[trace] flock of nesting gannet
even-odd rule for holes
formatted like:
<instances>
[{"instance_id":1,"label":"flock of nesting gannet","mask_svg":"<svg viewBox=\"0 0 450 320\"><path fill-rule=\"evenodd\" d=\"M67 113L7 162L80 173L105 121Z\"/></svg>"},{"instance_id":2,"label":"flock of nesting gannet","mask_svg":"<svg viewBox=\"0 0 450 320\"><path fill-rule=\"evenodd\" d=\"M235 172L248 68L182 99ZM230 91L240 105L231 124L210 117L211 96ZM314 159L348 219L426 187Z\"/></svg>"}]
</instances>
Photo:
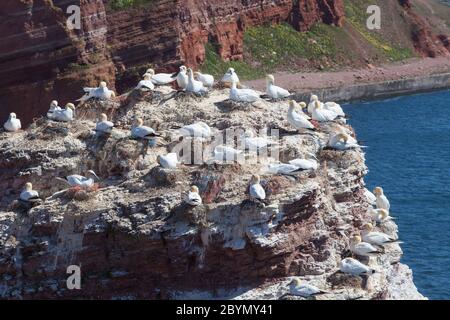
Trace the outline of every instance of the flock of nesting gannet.
<instances>
[{"instance_id":1,"label":"flock of nesting gannet","mask_svg":"<svg viewBox=\"0 0 450 320\"><path fill-rule=\"evenodd\" d=\"M349 248L353 255L361 257L371 257L380 254L385 246L399 240L381 232L375 231L375 227L391 219L389 214L390 204L381 187L376 187L373 193L365 189L365 197L372 207L371 212L374 224L367 223L360 234L353 235L350 240ZM334 122L340 124L346 124L345 114L340 105L334 102L322 103L316 95L312 95L309 103L290 101L286 119L295 130L316 130L314 122ZM196 72L182 65L177 73L157 73L152 69L148 69L135 89L154 90L156 86L166 85L176 81L178 87L185 91L199 95L205 95L214 85L214 76ZM231 86L229 100L245 103L252 103L262 98L256 91L242 87L238 76L233 68L228 69L221 81ZM273 163L268 165L268 173L288 175L304 170L317 170L319 162L315 155L309 153L307 159L293 159L288 163ZM326 147L339 151L345 151L350 149L363 148L354 137L345 132L341 125L341 130L331 134ZM357 276L373 274L375 271L365 264L352 257L341 259L338 270L346 274ZM53 100L47 113L47 119L66 123L75 119L75 105L71 103L66 104L65 108L58 107L58 102ZM97 88L83 88L85 95L77 101L83 102L91 99L108 100L113 99L117 96L113 90L108 89L107 84L102 81ZM61 179L71 187L90 188L99 178L94 171L88 170L85 176L74 174ZM196 122L177 129L182 136L192 136L206 138L212 136L212 130L205 122ZM141 118L136 118L130 132L130 138L150 140L160 136L153 128L146 126ZM290 294L305 297L328 293L296 278L290 284ZM256 174L251 177L248 187L249 198L253 201L266 201L266 192L261 183L261 177ZM291 92L275 85L275 78L271 75L267 75L266 95L273 100L291 98ZM244 134L245 147L252 150L257 150L277 143L262 137L255 137L252 131ZM175 169L180 163L176 152L157 156L158 165L166 169ZM234 159L243 151L227 146L217 146L214 150L215 159ZM102 134L110 134L114 129L114 124L102 112L94 130ZM28 181L19 197L20 201L29 202L39 200L39 194ZM184 201L191 206L202 205L202 200L198 187L194 185L188 191ZM18 132L21 128L21 121L12 112L4 125L4 129L9 132Z\"/></svg>"}]
</instances>

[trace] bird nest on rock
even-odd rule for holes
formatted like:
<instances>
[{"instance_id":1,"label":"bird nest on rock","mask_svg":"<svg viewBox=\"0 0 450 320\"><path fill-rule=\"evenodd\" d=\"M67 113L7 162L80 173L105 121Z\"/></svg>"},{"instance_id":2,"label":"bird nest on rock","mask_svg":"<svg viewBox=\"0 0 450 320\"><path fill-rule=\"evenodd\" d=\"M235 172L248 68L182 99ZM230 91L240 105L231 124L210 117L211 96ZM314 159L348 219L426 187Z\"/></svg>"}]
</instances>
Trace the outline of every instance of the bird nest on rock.
<instances>
[{"instance_id":1,"label":"bird nest on rock","mask_svg":"<svg viewBox=\"0 0 450 320\"><path fill-rule=\"evenodd\" d=\"M96 183L89 187L83 187L77 186L69 188L66 193L67 197L73 200L80 201L86 201L93 198L100 187L97 183Z\"/></svg>"},{"instance_id":2,"label":"bird nest on rock","mask_svg":"<svg viewBox=\"0 0 450 320\"><path fill-rule=\"evenodd\" d=\"M252 109L253 106L254 108L254 103L248 102L240 102L229 99L223 101L215 103L215 104L218 108L224 112L229 112L235 110L241 110L248 111Z\"/></svg>"}]
</instances>

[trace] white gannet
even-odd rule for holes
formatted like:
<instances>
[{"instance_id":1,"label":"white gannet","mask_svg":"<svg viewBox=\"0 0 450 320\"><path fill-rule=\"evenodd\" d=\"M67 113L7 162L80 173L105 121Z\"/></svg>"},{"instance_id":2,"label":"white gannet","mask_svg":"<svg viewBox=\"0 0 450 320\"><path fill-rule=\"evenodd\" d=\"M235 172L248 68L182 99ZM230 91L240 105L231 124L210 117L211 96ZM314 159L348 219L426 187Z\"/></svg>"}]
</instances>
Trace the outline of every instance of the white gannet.
<instances>
[{"instance_id":1,"label":"white gannet","mask_svg":"<svg viewBox=\"0 0 450 320\"><path fill-rule=\"evenodd\" d=\"M369 203L369 204L374 205L375 205L376 201L376 196L371 192L367 189L365 188L364 194L366 198Z\"/></svg>"},{"instance_id":2,"label":"white gannet","mask_svg":"<svg viewBox=\"0 0 450 320\"><path fill-rule=\"evenodd\" d=\"M378 209L384 209L388 211L390 210L390 205L389 201L385 195L383 189L380 187L376 187L373 192L375 195L377 199L376 200L376 205Z\"/></svg>"},{"instance_id":3,"label":"white gannet","mask_svg":"<svg viewBox=\"0 0 450 320\"><path fill-rule=\"evenodd\" d=\"M313 94L313 96L312 94L307 108L307 112L312 115L314 109L316 104L316 101L319 101L320 104L319 98L318 100L318 96Z\"/></svg>"},{"instance_id":4,"label":"white gannet","mask_svg":"<svg viewBox=\"0 0 450 320\"><path fill-rule=\"evenodd\" d=\"M389 215L389 211L388 211L384 209L372 209L371 212L371 214L376 223L382 223L389 220L394 219Z\"/></svg>"},{"instance_id":5,"label":"white gannet","mask_svg":"<svg viewBox=\"0 0 450 320\"><path fill-rule=\"evenodd\" d=\"M93 88L87 87L83 88L85 95L76 101L86 101L92 98L103 100L108 100L116 97L116 95L114 91L107 88L107 86L106 82L102 81L97 88Z\"/></svg>"},{"instance_id":6,"label":"white gannet","mask_svg":"<svg viewBox=\"0 0 450 320\"><path fill-rule=\"evenodd\" d=\"M113 122L107 120L107 116L105 113L101 113L99 121L96 124L95 132L106 133L111 133L114 126Z\"/></svg>"},{"instance_id":7,"label":"white gannet","mask_svg":"<svg viewBox=\"0 0 450 320\"><path fill-rule=\"evenodd\" d=\"M303 129L312 129L316 128L314 126L308 119L304 114L302 110L301 113L296 112L296 108L297 106L295 102L296 101L291 100L289 103L289 107L287 117L288 121L294 128L298 130Z\"/></svg>"},{"instance_id":8,"label":"white gannet","mask_svg":"<svg viewBox=\"0 0 450 320\"><path fill-rule=\"evenodd\" d=\"M239 78L236 73L234 68L229 68L222 78L221 82L228 83L232 84L234 82L237 84L241 83L240 82Z\"/></svg>"},{"instance_id":9,"label":"white gannet","mask_svg":"<svg viewBox=\"0 0 450 320\"><path fill-rule=\"evenodd\" d=\"M317 170L318 166L318 162L314 155L310 154L308 154L308 155L310 159L294 159L289 161L289 164L297 166L299 169L304 170Z\"/></svg>"},{"instance_id":10,"label":"white gannet","mask_svg":"<svg viewBox=\"0 0 450 320\"><path fill-rule=\"evenodd\" d=\"M47 113L47 118L54 120L53 119L55 111L59 110L63 109L62 108L58 106L58 101L54 100L50 103L50 105L49 109Z\"/></svg>"},{"instance_id":11,"label":"white gannet","mask_svg":"<svg viewBox=\"0 0 450 320\"><path fill-rule=\"evenodd\" d=\"M362 238L358 235L354 235L350 240L350 251L356 255L368 257L373 256L380 253L380 251L372 245L371 244L366 242L362 242Z\"/></svg>"},{"instance_id":12,"label":"white gannet","mask_svg":"<svg viewBox=\"0 0 450 320\"><path fill-rule=\"evenodd\" d=\"M321 122L325 122L332 121L339 117L335 112L330 110L324 109L322 105L319 101L315 101L314 104L315 104L312 113L312 119Z\"/></svg>"},{"instance_id":13,"label":"white gannet","mask_svg":"<svg viewBox=\"0 0 450 320\"><path fill-rule=\"evenodd\" d=\"M307 283L302 283L299 278L295 277L290 283L289 286L289 290L291 295L293 295L308 298L306 297L316 296L314 295L325 294L329 292L320 289L315 286L312 285Z\"/></svg>"},{"instance_id":14,"label":"white gannet","mask_svg":"<svg viewBox=\"0 0 450 320\"><path fill-rule=\"evenodd\" d=\"M250 199L264 200L266 197L266 193L263 187L261 186L260 181L261 181L259 175L253 175L251 178L250 182L249 191Z\"/></svg>"},{"instance_id":15,"label":"white gannet","mask_svg":"<svg viewBox=\"0 0 450 320\"><path fill-rule=\"evenodd\" d=\"M334 102L327 102L323 105L324 109L332 111L338 115L338 116L345 117L345 114L343 110L340 105Z\"/></svg>"},{"instance_id":16,"label":"white gannet","mask_svg":"<svg viewBox=\"0 0 450 320\"><path fill-rule=\"evenodd\" d=\"M214 83L214 78L213 76L208 74L204 74L200 72L197 71L196 73L195 71L195 75L198 80L202 82L205 87L213 87Z\"/></svg>"},{"instance_id":17,"label":"white gannet","mask_svg":"<svg viewBox=\"0 0 450 320\"><path fill-rule=\"evenodd\" d=\"M35 201L39 199L39 195L37 191L33 190L32 186L33 185L29 182L25 184L24 188L19 197L21 201L30 202Z\"/></svg>"},{"instance_id":18,"label":"white gannet","mask_svg":"<svg viewBox=\"0 0 450 320\"><path fill-rule=\"evenodd\" d=\"M188 83L188 79L187 70L186 66L182 65L181 67L180 65L179 71L176 77L176 80L179 87L184 90L186 89Z\"/></svg>"},{"instance_id":19,"label":"white gannet","mask_svg":"<svg viewBox=\"0 0 450 320\"><path fill-rule=\"evenodd\" d=\"M154 89L155 87L151 79L151 75L150 74L146 74L143 76L143 80L141 80L135 88L136 90L141 89L155 90Z\"/></svg>"},{"instance_id":20,"label":"white gannet","mask_svg":"<svg viewBox=\"0 0 450 320\"><path fill-rule=\"evenodd\" d=\"M244 139L245 148L251 151L255 152L261 149L263 149L275 144L277 143L273 142L268 139L263 137L255 137L253 131L249 130L244 133Z\"/></svg>"},{"instance_id":21,"label":"white gannet","mask_svg":"<svg viewBox=\"0 0 450 320\"><path fill-rule=\"evenodd\" d=\"M187 69L188 81L185 91L190 92L197 94L204 94L208 92L208 90L203 84L201 81L198 81L194 79L193 72L191 68Z\"/></svg>"},{"instance_id":22,"label":"white gannet","mask_svg":"<svg viewBox=\"0 0 450 320\"><path fill-rule=\"evenodd\" d=\"M67 103L64 109L55 110L53 114L53 120L63 122L69 122L73 120L74 118L75 105L71 103Z\"/></svg>"},{"instance_id":23,"label":"white gannet","mask_svg":"<svg viewBox=\"0 0 450 320\"><path fill-rule=\"evenodd\" d=\"M155 71L152 69L148 69L146 72L146 74L150 75L152 83L156 85L166 85L176 80L176 76L173 74L163 73L155 74Z\"/></svg>"},{"instance_id":24,"label":"white gannet","mask_svg":"<svg viewBox=\"0 0 450 320\"><path fill-rule=\"evenodd\" d=\"M302 169L295 165L291 164L280 163L276 164L274 163L268 165L268 173L273 174L291 175L299 172L303 170Z\"/></svg>"},{"instance_id":25,"label":"white gannet","mask_svg":"<svg viewBox=\"0 0 450 320\"><path fill-rule=\"evenodd\" d=\"M21 129L21 122L19 118L18 120L15 113L10 113L8 120L5 122L3 126L5 130L11 132L15 132Z\"/></svg>"},{"instance_id":26,"label":"white gannet","mask_svg":"<svg viewBox=\"0 0 450 320\"><path fill-rule=\"evenodd\" d=\"M240 159L240 155L242 154L242 150L238 150L226 145L219 145L214 148L214 159L220 161L239 161Z\"/></svg>"},{"instance_id":27,"label":"white gannet","mask_svg":"<svg viewBox=\"0 0 450 320\"><path fill-rule=\"evenodd\" d=\"M274 76L272 75L267 75L266 79L267 83L266 90L267 95L272 99L281 99L289 97L291 95L290 92L278 86L274 85L275 81Z\"/></svg>"},{"instance_id":28,"label":"white gannet","mask_svg":"<svg viewBox=\"0 0 450 320\"><path fill-rule=\"evenodd\" d=\"M176 153L169 153L166 155L158 155L157 160L161 167L168 169L175 169L179 163L178 158Z\"/></svg>"},{"instance_id":29,"label":"white gannet","mask_svg":"<svg viewBox=\"0 0 450 320\"><path fill-rule=\"evenodd\" d=\"M146 140L151 139L157 136L159 136L155 131L153 128L146 126L143 125L143 121L141 118L137 118L131 130L131 135L133 138L148 139Z\"/></svg>"},{"instance_id":30,"label":"white gannet","mask_svg":"<svg viewBox=\"0 0 450 320\"><path fill-rule=\"evenodd\" d=\"M296 112L307 119L310 120L312 119L308 114L303 111L303 109L307 108L306 104L305 102L301 102L298 104L298 108L296 108ZM293 100L295 105L297 106L297 103Z\"/></svg>"},{"instance_id":31,"label":"white gannet","mask_svg":"<svg viewBox=\"0 0 450 320\"><path fill-rule=\"evenodd\" d=\"M355 139L347 134L343 133L337 133L339 134L332 135L329 140L328 143L328 147L338 150L343 151L360 147Z\"/></svg>"},{"instance_id":32,"label":"white gannet","mask_svg":"<svg viewBox=\"0 0 450 320\"><path fill-rule=\"evenodd\" d=\"M179 129L179 132L184 136L188 136L199 137L208 138L211 134L211 129L206 123L202 122L198 122L190 125L187 125Z\"/></svg>"},{"instance_id":33,"label":"white gannet","mask_svg":"<svg viewBox=\"0 0 450 320\"><path fill-rule=\"evenodd\" d=\"M381 232L375 232L373 231L374 227L371 223L366 223L363 227L362 236L362 240L367 243L373 244L374 245L383 246L387 244L399 242L398 239L393 238L386 234Z\"/></svg>"},{"instance_id":34,"label":"white gannet","mask_svg":"<svg viewBox=\"0 0 450 320\"><path fill-rule=\"evenodd\" d=\"M341 272L355 276L359 276L364 275L368 276L374 274L376 271L358 261L358 260L351 258L345 258L340 262L340 266L339 267Z\"/></svg>"},{"instance_id":35,"label":"white gannet","mask_svg":"<svg viewBox=\"0 0 450 320\"><path fill-rule=\"evenodd\" d=\"M63 181L67 183L69 186L73 187L77 187L88 188L93 186L95 182L94 179L95 178L98 180L100 180L93 170L88 170L86 175L90 175L93 176L89 178L85 176L74 174L76 175L70 175L64 178L65 179L59 178L58 179Z\"/></svg>"},{"instance_id":36,"label":"white gannet","mask_svg":"<svg viewBox=\"0 0 450 320\"><path fill-rule=\"evenodd\" d=\"M202 204L202 200L200 194L199 195L199 190L197 186L192 186L189 191L185 199L185 202L190 205L193 206L197 206Z\"/></svg>"},{"instance_id":37,"label":"white gannet","mask_svg":"<svg viewBox=\"0 0 450 320\"><path fill-rule=\"evenodd\" d=\"M255 91L251 89L238 89L237 87L237 83L233 80L229 98L231 100L239 102L244 102L251 103L257 101L259 98L259 94Z\"/></svg>"}]
</instances>

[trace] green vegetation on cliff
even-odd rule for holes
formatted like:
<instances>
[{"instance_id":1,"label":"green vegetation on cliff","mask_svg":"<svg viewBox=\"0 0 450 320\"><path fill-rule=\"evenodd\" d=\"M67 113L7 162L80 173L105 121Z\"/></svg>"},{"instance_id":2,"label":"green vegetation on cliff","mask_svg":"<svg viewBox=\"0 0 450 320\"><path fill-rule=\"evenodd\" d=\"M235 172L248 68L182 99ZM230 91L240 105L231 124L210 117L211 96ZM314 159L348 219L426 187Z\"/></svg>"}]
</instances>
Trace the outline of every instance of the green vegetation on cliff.
<instances>
[{"instance_id":1,"label":"green vegetation on cliff","mask_svg":"<svg viewBox=\"0 0 450 320\"><path fill-rule=\"evenodd\" d=\"M131 8L135 8L149 3L155 1L153 0L109 0L109 5L112 10L122 10Z\"/></svg>"}]
</instances>

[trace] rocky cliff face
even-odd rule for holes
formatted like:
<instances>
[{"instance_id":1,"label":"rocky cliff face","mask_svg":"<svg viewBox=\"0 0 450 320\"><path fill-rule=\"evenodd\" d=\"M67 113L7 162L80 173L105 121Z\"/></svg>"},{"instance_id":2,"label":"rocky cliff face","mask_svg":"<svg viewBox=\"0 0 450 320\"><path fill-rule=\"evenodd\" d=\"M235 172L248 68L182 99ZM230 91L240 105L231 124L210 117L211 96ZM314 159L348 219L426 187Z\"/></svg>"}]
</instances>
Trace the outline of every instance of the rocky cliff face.
<instances>
[{"instance_id":1,"label":"rocky cliff face","mask_svg":"<svg viewBox=\"0 0 450 320\"><path fill-rule=\"evenodd\" d=\"M138 74L149 64L171 71L183 62L194 67L203 62L205 54L204 44L210 39L218 42L220 55L225 59L241 59L243 52L243 33L246 26L289 21L300 30L306 30L315 22L322 21L339 25L343 18L343 1L313 0L294 1L290 0L214 1L159 0L146 7L121 11L110 11L108 1L96 0L28 0L24 1L6 0L0 9L0 36L3 40L0 52L0 118L2 122L11 111L19 111L25 125L46 110L50 101L56 99L64 103L75 100L82 94L80 87L97 85L100 80L106 80L112 88L117 83L118 89L127 88L136 81ZM70 5L78 5L81 10L81 30L69 30L65 24L69 15L65 12ZM140 69L134 70L137 65Z\"/></svg>"},{"instance_id":2,"label":"rocky cliff face","mask_svg":"<svg viewBox=\"0 0 450 320\"><path fill-rule=\"evenodd\" d=\"M0 295L4 298L149 298L153 299L202 298L258 298L279 299L286 291L286 285L293 276L299 276L331 292L323 299L422 299L412 281L411 270L399 262L402 252L397 244L389 245L383 254L366 262L378 271L368 279L344 276L336 272L338 262L348 255L348 239L371 219L368 202L365 196L364 176L367 172L362 151L354 150L343 152L322 149L331 133L338 129L337 123L319 125L316 132L294 133L285 120L287 104L261 101L249 106L229 104L227 90L214 90L206 99L170 93L170 89L163 87L164 93L144 94L135 92L122 103L90 103L77 110L77 120L67 125L39 118L28 130L17 133L0 133L1 206L0 210ZM316 172L304 172L291 176L273 175L266 173L267 158L262 155L256 163L254 154L247 153L245 162L225 163L210 161L215 140L179 139L176 127L202 120L212 127L216 140L227 130L279 130L279 138L269 155L284 162L313 153L319 159L320 167ZM157 155L176 150L181 145L206 149L200 164L184 164L175 170L161 169L156 163ZM93 168L101 177L99 184L89 192L69 188L54 178ZM129 137L130 120L138 116L163 135L155 148ZM25 181L30 181L45 200L31 209L14 201ZM266 204L249 201L246 192L250 176L260 172L268 197ZM111 136L99 136L92 132L98 112L107 112L117 125ZM205 205L193 208L183 205L184 194L193 183L199 187ZM68 290L66 286L68 265L80 265L82 274L81 290ZM397 226L391 221L382 225L380 230L396 236ZM342 128L353 134L350 126Z\"/></svg>"}]
</instances>

